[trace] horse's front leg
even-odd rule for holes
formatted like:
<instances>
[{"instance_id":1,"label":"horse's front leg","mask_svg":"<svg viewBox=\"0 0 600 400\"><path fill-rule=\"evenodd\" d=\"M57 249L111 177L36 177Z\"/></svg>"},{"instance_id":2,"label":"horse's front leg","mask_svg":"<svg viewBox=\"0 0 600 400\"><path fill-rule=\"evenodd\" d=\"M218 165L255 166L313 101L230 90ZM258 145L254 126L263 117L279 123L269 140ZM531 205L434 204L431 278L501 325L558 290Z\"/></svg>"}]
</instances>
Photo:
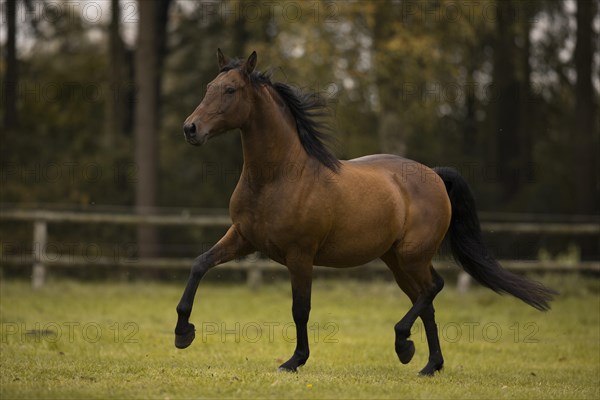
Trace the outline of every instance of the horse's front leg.
<instances>
[{"instance_id":1,"label":"horse's front leg","mask_svg":"<svg viewBox=\"0 0 600 400\"><path fill-rule=\"evenodd\" d=\"M309 346L307 328L311 304L312 269L313 271L312 259L301 262L296 262L288 265L291 280L293 301L292 302L292 313L294 322L296 326L296 334L297 342L295 351L291 358L280 366L279 371L297 372L297 368L305 364L309 356Z\"/></svg>"},{"instance_id":2,"label":"horse's front leg","mask_svg":"<svg viewBox=\"0 0 600 400\"><path fill-rule=\"evenodd\" d=\"M175 347L182 349L188 347L195 338L195 327L189 321L195 295L200 281L207 271L213 267L220 264L248 254L253 251L252 247L237 231L232 225L225 235L209 250L196 258L192 266L186 287L176 309L178 314L178 319L175 331Z\"/></svg>"}]
</instances>

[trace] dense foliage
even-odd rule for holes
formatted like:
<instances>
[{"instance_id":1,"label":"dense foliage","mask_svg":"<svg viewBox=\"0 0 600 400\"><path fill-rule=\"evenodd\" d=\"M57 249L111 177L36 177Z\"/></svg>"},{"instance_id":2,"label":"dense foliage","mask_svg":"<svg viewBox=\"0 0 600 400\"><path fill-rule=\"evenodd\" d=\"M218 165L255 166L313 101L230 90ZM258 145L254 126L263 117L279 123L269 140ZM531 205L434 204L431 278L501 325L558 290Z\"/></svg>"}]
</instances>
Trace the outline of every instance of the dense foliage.
<instances>
[{"instance_id":1,"label":"dense foliage","mask_svg":"<svg viewBox=\"0 0 600 400\"><path fill-rule=\"evenodd\" d=\"M554 0L456 2L448 0L353 2L306 1L198 2L172 0L169 5L161 75L160 108L146 111L159 113L158 136L146 140L158 140L157 206L180 208L226 207L242 165L239 134L231 132L198 149L183 143L181 123L202 99L205 86L216 74L216 47L230 55L247 56L253 49L259 53L259 70L271 69L274 79L325 93L330 100L339 141L336 152L343 159L381 151L401 154L429 165L452 165L458 167L474 186L481 210L587 214L598 213L598 49L594 49L598 35L598 11L594 1ZM65 2L16 1L18 82L14 80L9 57L5 55L2 66L3 94L2 111L5 123L2 135L1 202L24 206L36 204L84 208L134 205L139 166L134 156L134 109L137 102L134 59L138 3L113 1L120 9L111 22L109 4L100 9L101 19L88 7ZM9 17L8 1L3 3L3 19ZM16 94L5 89L16 82ZM122 52L115 51L115 43L122 43Z\"/></svg>"}]
</instances>

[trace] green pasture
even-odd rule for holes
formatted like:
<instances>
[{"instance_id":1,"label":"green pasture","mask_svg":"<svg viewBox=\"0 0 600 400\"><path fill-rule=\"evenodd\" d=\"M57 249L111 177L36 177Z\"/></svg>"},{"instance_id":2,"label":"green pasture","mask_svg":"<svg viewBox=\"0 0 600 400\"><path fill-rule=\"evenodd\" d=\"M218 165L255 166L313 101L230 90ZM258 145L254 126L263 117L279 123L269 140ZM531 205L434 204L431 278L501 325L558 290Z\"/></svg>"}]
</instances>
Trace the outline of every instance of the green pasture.
<instances>
[{"instance_id":1,"label":"green pasture","mask_svg":"<svg viewBox=\"0 0 600 400\"><path fill-rule=\"evenodd\" d=\"M185 351L174 348L175 307L184 285L149 283L83 283L61 280L49 282L41 291L33 292L26 281L0 281L1 354L0 359L0 399L27 398L145 398L166 399L189 398L435 398L596 399L600 397L600 281L596 278L565 275L544 277L544 282L562 292L549 313L541 313L516 300L478 287L461 296L449 284L435 301L445 364L444 370L431 379L416 376L427 360L427 347L420 320L412 332L417 352L410 365L401 365L394 352L394 324L408 310L409 302L394 283L323 279L314 281L311 320L311 358L298 373L278 373L277 366L291 355L294 347L289 283L277 282L252 290L243 285L210 283L201 284L191 320L197 327L196 341Z\"/></svg>"}]
</instances>

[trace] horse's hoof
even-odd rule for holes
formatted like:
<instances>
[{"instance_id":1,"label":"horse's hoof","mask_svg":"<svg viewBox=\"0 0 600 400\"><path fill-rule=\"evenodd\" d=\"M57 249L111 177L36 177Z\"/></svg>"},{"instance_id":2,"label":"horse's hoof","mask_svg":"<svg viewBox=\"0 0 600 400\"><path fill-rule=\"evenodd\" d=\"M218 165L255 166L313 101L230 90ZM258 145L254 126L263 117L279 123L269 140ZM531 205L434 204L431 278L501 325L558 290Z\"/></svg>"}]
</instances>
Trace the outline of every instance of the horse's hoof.
<instances>
[{"instance_id":1,"label":"horse's hoof","mask_svg":"<svg viewBox=\"0 0 600 400\"><path fill-rule=\"evenodd\" d=\"M304 365L306 361L304 358L304 360L300 360L296 358L293 356L292 358L281 365L278 369L279 372L298 372L298 368Z\"/></svg>"},{"instance_id":2,"label":"horse's hoof","mask_svg":"<svg viewBox=\"0 0 600 400\"><path fill-rule=\"evenodd\" d=\"M402 345L400 349L397 349L397 354L402 364L408 364L412 359L415 353L415 348L414 343L410 340L406 340Z\"/></svg>"},{"instance_id":3,"label":"horse's hoof","mask_svg":"<svg viewBox=\"0 0 600 400\"><path fill-rule=\"evenodd\" d=\"M175 338L175 344L176 348L182 349L186 348L192 343L195 338L195 328L193 324L189 324L189 328L187 332L180 334L176 333Z\"/></svg>"},{"instance_id":4,"label":"horse's hoof","mask_svg":"<svg viewBox=\"0 0 600 400\"><path fill-rule=\"evenodd\" d=\"M435 372L440 371L441 371L443 367L443 363L438 365L434 364L429 364L429 363L417 374L420 376L430 377L434 376Z\"/></svg>"},{"instance_id":5,"label":"horse's hoof","mask_svg":"<svg viewBox=\"0 0 600 400\"><path fill-rule=\"evenodd\" d=\"M278 372L287 373L297 373L297 368L295 368L287 367L283 365L278 368Z\"/></svg>"}]
</instances>

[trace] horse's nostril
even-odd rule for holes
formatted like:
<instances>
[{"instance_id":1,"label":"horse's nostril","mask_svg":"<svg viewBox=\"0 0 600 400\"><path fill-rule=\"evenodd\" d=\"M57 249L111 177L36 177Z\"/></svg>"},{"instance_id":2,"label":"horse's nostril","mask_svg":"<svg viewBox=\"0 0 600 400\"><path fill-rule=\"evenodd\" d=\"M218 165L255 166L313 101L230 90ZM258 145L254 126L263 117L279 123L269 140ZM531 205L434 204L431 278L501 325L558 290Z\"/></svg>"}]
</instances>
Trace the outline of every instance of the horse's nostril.
<instances>
[{"instance_id":1,"label":"horse's nostril","mask_svg":"<svg viewBox=\"0 0 600 400\"><path fill-rule=\"evenodd\" d=\"M193 123L189 124L185 124L183 128L184 132L186 136L191 136L195 135L196 131L196 125Z\"/></svg>"}]
</instances>

